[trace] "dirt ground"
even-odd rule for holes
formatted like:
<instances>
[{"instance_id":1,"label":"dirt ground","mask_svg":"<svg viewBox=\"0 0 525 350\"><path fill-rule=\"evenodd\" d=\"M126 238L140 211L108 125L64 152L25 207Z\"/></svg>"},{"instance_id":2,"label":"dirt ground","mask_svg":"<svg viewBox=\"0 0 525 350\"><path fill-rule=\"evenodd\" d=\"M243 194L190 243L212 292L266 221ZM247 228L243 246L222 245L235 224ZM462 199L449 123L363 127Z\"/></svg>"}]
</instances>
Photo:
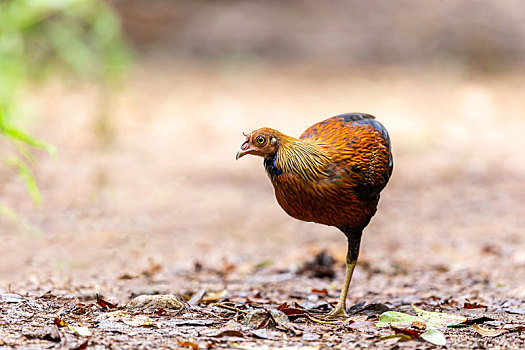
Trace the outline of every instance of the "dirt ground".
<instances>
[{"instance_id":1,"label":"dirt ground","mask_svg":"<svg viewBox=\"0 0 525 350\"><path fill-rule=\"evenodd\" d=\"M443 311L476 319L487 316L481 327L504 330L492 337L481 335L473 325L443 329L449 348L525 348L525 157L524 72L493 76L468 75L461 71L385 70L321 70L308 67L179 64L167 62L147 62L137 66L122 86L104 94L88 84L57 81L27 92L26 110L38 112L39 118L30 125L33 133L59 147L55 160L39 152L35 173L45 201L35 208L19 179L3 168L1 174L0 201L17 211L22 219L18 224L0 217L0 348L195 348L410 348L438 347L420 339L384 338L396 330L373 325L386 309L412 313L410 303L428 311ZM309 317L320 317L337 298L344 275L345 237L334 228L296 221L280 210L259 158L246 157L236 162L234 156L243 139L242 133L266 125L295 136L315 122L343 112L373 113L390 130L395 160L394 176L382 195L378 213L364 233L360 258L349 293L348 306L365 302L355 309L354 319L342 324L318 324ZM97 295L120 306L141 294L171 294L194 299L177 312L164 307L107 318L112 308L97 304ZM272 310L285 302L305 308L308 316L290 317L290 322L271 321L255 330L245 317L255 309ZM316 277L317 265L305 264L324 251L337 262L328 268L328 277ZM74 326L87 326L92 335L84 337L67 328L53 326L56 316ZM110 117L103 128L95 121L103 107ZM138 323L121 321L140 316L149 317Z\"/></svg>"}]
</instances>

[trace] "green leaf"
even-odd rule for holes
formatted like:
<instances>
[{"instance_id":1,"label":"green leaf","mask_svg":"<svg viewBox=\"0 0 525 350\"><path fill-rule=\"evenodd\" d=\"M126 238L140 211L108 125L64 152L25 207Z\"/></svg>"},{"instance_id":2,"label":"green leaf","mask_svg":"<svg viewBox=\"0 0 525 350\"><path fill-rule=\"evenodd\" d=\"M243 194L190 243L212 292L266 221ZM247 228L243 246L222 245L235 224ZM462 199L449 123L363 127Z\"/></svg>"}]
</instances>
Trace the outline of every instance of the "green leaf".
<instances>
[{"instance_id":1,"label":"green leaf","mask_svg":"<svg viewBox=\"0 0 525 350\"><path fill-rule=\"evenodd\" d=\"M376 324L377 327L386 327L390 326L399 327L405 327L409 326L414 322L425 322L424 320L418 317L414 316L404 313L392 311L387 311L380 315L379 323L378 321Z\"/></svg>"},{"instance_id":2,"label":"green leaf","mask_svg":"<svg viewBox=\"0 0 525 350\"><path fill-rule=\"evenodd\" d=\"M383 336L378 339L380 340L384 340L398 338L401 340L399 341L407 341L412 340L412 337L409 336L405 334L393 334L391 335Z\"/></svg>"},{"instance_id":3,"label":"green leaf","mask_svg":"<svg viewBox=\"0 0 525 350\"><path fill-rule=\"evenodd\" d=\"M440 331L436 329L428 329L426 332L421 335L421 338L433 344L441 346L445 346L446 344L446 339L444 334Z\"/></svg>"},{"instance_id":4,"label":"green leaf","mask_svg":"<svg viewBox=\"0 0 525 350\"><path fill-rule=\"evenodd\" d=\"M466 317L458 315L443 313L426 311L418 308L412 304L412 306L416 312L419 317L427 324L427 328L438 328L451 325L457 324L466 321L467 319Z\"/></svg>"},{"instance_id":5,"label":"green leaf","mask_svg":"<svg viewBox=\"0 0 525 350\"><path fill-rule=\"evenodd\" d=\"M456 324L466 321L468 319L463 316L451 314L435 312L431 312L420 309L413 305L412 305L418 316L413 316L405 313L390 311L381 314L380 319L376 326L379 327L393 326L397 327L404 326L409 326L416 321L425 323L428 328L432 328L434 329Z\"/></svg>"},{"instance_id":6,"label":"green leaf","mask_svg":"<svg viewBox=\"0 0 525 350\"><path fill-rule=\"evenodd\" d=\"M20 221L19 220L19 217L15 211L14 211L10 208L0 203L0 215L6 218L11 221L16 222Z\"/></svg>"},{"instance_id":7,"label":"green leaf","mask_svg":"<svg viewBox=\"0 0 525 350\"><path fill-rule=\"evenodd\" d=\"M20 177L25 181L27 189L33 198L34 202L37 204L41 203L42 198L34 177L30 168L23 159L17 156L11 156L6 159L6 164L17 169Z\"/></svg>"}]
</instances>

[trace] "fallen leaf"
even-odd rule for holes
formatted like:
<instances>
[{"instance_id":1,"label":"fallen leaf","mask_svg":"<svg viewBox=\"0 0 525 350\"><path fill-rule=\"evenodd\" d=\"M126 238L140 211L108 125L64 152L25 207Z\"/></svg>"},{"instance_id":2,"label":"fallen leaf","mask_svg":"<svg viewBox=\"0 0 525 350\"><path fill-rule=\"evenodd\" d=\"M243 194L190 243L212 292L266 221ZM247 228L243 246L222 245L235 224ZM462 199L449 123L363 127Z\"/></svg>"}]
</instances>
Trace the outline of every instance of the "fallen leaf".
<instances>
[{"instance_id":1,"label":"fallen leaf","mask_svg":"<svg viewBox=\"0 0 525 350\"><path fill-rule=\"evenodd\" d=\"M193 305L197 305L201 300L206 293L206 290L202 289L200 290L194 294L188 302L188 304Z\"/></svg>"},{"instance_id":2,"label":"fallen leaf","mask_svg":"<svg viewBox=\"0 0 525 350\"><path fill-rule=\"evenodd\" d=\"M369 321L354 321L348 325L348 328L354 329L367 328L374 326L374 323Z\"/></svg>"},{"instance_id":3,"label":"fallen leaf","mask_svg":"<svg viewBox=\"0 0 525 350\"><path fill-rule=\"evenodd\" d=\"M57 342L61 341L61 335L57 325L55 324L54 323L52 327L48 326L46 326L44 336L43 334L42 339L50 341Z\"/></svg>"},{"instance_id":4,"label":"fallen leaf","mask_svg":"<svg viewBox=\"0 0 525 350\"><path fill-rule=\"evenodd\" d=\"M449 325L448 327L455 328L467 327L467 326L475 324L480 324L489 321L493 321L494 319L489 317L483 316L482 317L470 319L468 319L465 321L458 324Z\"/></svg>"},{"instance_id":5,"label":"fallen leaf","mask_svg":"<svg viewBox=\"0 0 525 350\"><path fill-rule=\"evenodd\" d=\"M402 328L392 327L394 326L390 327L394 330L395 334L404 334L409 336L413 339L416 339L420 337L422 335L418 332L407 328Z\"/></svg>"},{"instance_id":6,"label":"fallen leaf","mask_svg":"<svg viewBox=\"0 0 525 350\"><path fill-rule=\"evenodd\" d=\"M504 329L508 330L510 332L518 332L525 331L525 325L515 325L509 324L504 326Z\"/></svg>"},{"instance_id":7,"label":"fallen leaf","mask_svg":"<svg viewBox=\"0 0 525 350\"><path fill-rule=\"evenodd\" d=\"M296 308L291 307L285 302L277 308L277 310L283 312L292 321L298 318L302 318L302 317L306 318L307 316L306 312L302 309Z\"/></svg>"},{"instance_id":8,"label":"fallen leaf","mask_svg":"<svg viewBox=\"0 0 525 350\"><path fill-rule=\"evenodd\" d=\"M207 326L214 325L220 323L220 321L207 319L180 319L176 320L171 320L170 323L171 324L178 326Z\"/></svg>"},{"instance_id":9,"label":"fallen leaf","mask_svg":"<svg viewBox=\"0 0 525 350\"><path fill-rule=\"evenodd\" d=\"M223 291L214 292L210 292L205 294L201 299L201 301L206 302L211 302L219 300L224 298L227 294L227 290L221 290Z\"/></svg>"},{"instance_id":10,"label":"fallen leaf","mask_svg":"<svg viewBox=\"0 0 525 350\"><path fill-rule=\"evenodd\" d=\"M156 310L155 313L155 314L159 316L163 316L167 315L167 311L163 308L160 308Z\"/></svg>"},{"instance_id":11,"label":"fallen leaf","mask_svg":"<svg viewBox=\"0 0 525 350\"><path fill-rule=\"evenodd\" d=\"M488 306L484 305L474 302L475 303L465 302L463 308L466 309L477 309L482 308L486 309L487 307Z\"/></svg>"},{"instance_id":12,"label":"fallen leaf","mask_svg":"<svg viewBox=\"0 0 525 350\"><path fill-rule=\"evenodd\" d=\"M75 314L80 315L84 314L88 311L91 306L92 305L88 305L81 303L77 303L77 308L72 312Z\"/></svg>"},{"instance_id":13,"label":"fallen leaf","mask_svg":"<svg viewBox=\"0 0 525 350\"><path fill-rule=\"evenodd\" d=\"M282 311L271 309L268 310L264 309L257 309L249 312L245 317L243 323L245 325L255 329L258 329L270 326L282 325L283 326L289 323L289 318Z\"/></svg>"},{"instance_id":14,"label":"fallen leaf","mask_svg":"<svg viewBox=\"0 0 525 350\"><path fill-rule=\"evenodd\" d=\"M81 336L88 336L92 335L91 331L86 327L74 326L70 325L65 321L57 316L57 317L54 318L54 324L58 327L68 327L72 332L77 334Z\"/></svg>"},{"instance_id":15,"label":"fallen leaf","mask_svg":"<svg viewBox=\"0 0 525 350\"><path fill-rule=\"evenodd\" d=\"M314 288L311 291L312 293L324 295L328 295L328 290L326 288L322 289L318 289Z\"/></svg>"},{"instance_id":16,"label":"fallen leaf","mask_svg":"<svg viewBox=\"0 0 525 350\"><path fill-rule=\"evenodd\" d=\"M413 339L409 336L404 334L391 334L393 335L382 336L378 339L380 340L395 339L397 338L401 341L406 341L411 340Z\"/></svg>"},{"instance_id":17,"label":"fallen leaf","mask_svg":"<svg viewBox=\"0 0 525 350\"><path fill-rule=\"evenodd\" d=\"M364 305L365 307L366 301L363 301L353 305L349 308L348 309L349 314L352 315L357 313L363 310ZM384 310L387 311L389 310Z\"/></svg>"},{"instance_id":18,"label":"fallen leaf","mask_svg":"<svg viewBox=\"0 0 525 350\"><path fill-rule=\"evenodd\" d=\"M18 303L24 301L24 298L21 296L17 294L11 293L7 293L3 294L0 294L0 302L5 303Z\"/></svg>"},{"instance_id":19,"label":"fallen leaf","mask_svg":"<svg viewBox=\"0 0 525 350\"><path fill-rule=\"evenodd\" d=\"M504 310L504 311L511 314L516 314L525 315L525 308L512 308Z\"/></svg>"},{"instance_id":20,"label":"fallen leaf","mask_svg":"<svg viewBox=\"0 0 525 350\"><path fill-rule=\"evenodd\" d=\"M97 304L102 307L111 308L116 308L117 306L118 305L108 302L108 301L101 298L99 294L96 294Z\"/></svg>"},{"instance_id":21,"label":"fallen leaf","mask_svg":"<svg viewBox=\"0 0 525 350\"><path fill-rule=\"evenodd\" d=\"M419 308L412 304L412 306L420 318L423 319L428 328L437 328L451 325L456 324L459 322L463 322L467 320L467 318L463 316L445 313L435 312L431 312L423 310Z\"/></svg>"},{"instance_id":22,"label":"fallen leaf","mask_svg":"<svg viewBox=\"0 0 525 350\"><path fill-rule=\"evenodd\" d=\"M219 338L222 337L243 337L243 333L241 331L235 330L224 330L217 334L212 336L215 337Z\"/></svg>"},{"instance_id":23,"label":"fallen leaf","mask_svg":"<svg viewBox=\"0 0 525 350\"><path fill-rule=\"evenodd\" d=\"M426 324L423 322L416 321L412 322L412 327L419 329L425 330L426 328Z\"/></svg>"},{"instance_id":24,"label":"fallen leaf","mask_svg":"<svg viewBox=\"0 0 525 350\"><path fill-rule=\"evenodd\" d=\"M508 330L504 329L493 329L482 327L477 324L475 324L471 326L475 331L481 335L488 337L495 337L508 332Z\"/></svg>"},{"instance_id":25,"label":"fallen leaf","mask_svg":"<svg viewBox=\"0 0 525 350\"><path fill-rule=\"evenodd\" d=\"M198 345L194 342L188 341L183 341L177 340L178 345L181 347L190 347L194 350L198 350L200 349Z\"/></svg>"},{"instance_id":26,"label":"fallen leaf","mask_svg":"<svg viewBox=\"0 0 525 350\"><path fill-rule=\"evenodd\" d=\"M351 322L365 321L369 318L368 317L367 315L355 315L347 318L347 319L348 322L353 321Z\"/></svg>"},{"instance_id":27,"label":"fallen leaf","mask_svg":"<svg viewBox=\"0 0 525 350\"><path fill-rule=\"evenodd\" d=\"M257 338L271 340L279 340L283 339L283 334L280 332L267 329L256 329L251 331L251 334L255 336Z\"/></svg>"},{"instance_id":28,"label":"fallen leaf","mask_svg":"<svg viewBox=\"0 0 525 350\"><path fill-rule=\"evenodd\" d=\"M91 336L92 334L88 327L82 326L83 327L78 326L74 326L68 325L68 328L73 332L81 336Z\"/></svg>"},{"instance_id":29,"label":"fallen leaf","mask_svg":"<svg viewBox=\"0 0 525 350\"><path fill-rule=\"evenodd\" d=\"M421 335L421 338L435 345L444 346L446 345L446 339L444 334L440 331L436 329L428 329L426 332Z\"/></svg>"},{"instance_id":30,"label":"fallen leaf","mask_svg":"<svg viewBox=\"0 0 525 350\"><path fill-rule=\"evenodd\" d=\"M108 312L101 314L100 315L96 317L95 321L98 322L105 320L110 320L112 321L119 320L123 317L130 317L130 313L120 310L115 310L117 311Z\"/></svg>"},{"instance_id":31,"label":"fallen leaf","mask_svg":"<svg viewBox=\"0 0 525 350\"><path fill-rule=\"evenodd\" d=\"M272 266L274 264L273 260L267 259L262 261L256 265L255 266L256 269L260 269Z\"/></svg>"},{"instance_id":32,"label":"fallen leaf","mask_svg":"<svg viewBox=\"0 0 525 350\"><path fill-rule=\"evenodd\" d=\"M58 327L64 327L68 326L68 323L61 319L62 318L56 317L54 319L54 324Z\"/></svg>"},{"instance_id":33,"label":"fallen leaf","mask_svg":"<svg viewBox=\"0 0 525 350\"><path fill-rule=\"evenodd\" d=\"M274 326L276 325L276 321L273 318L271 312L267 311L266 315L261 322L256 328L257 330L268 327L269 326Z\"/></svg>"},{"instance_id":34,"label":"fallen leaf","mask_svg":"<svg viewBox=\"0 0 525 350\"><path fill-rule=\"evenodd\" d=\"M421 318L407 314L399 312L393 311L387 311L380 315L379 323L378 321L376 324L377 327L386 327L390 326L399 327L405 327L409 326L414 322L425 322Z\"/></svg>"},{"instance_id":35,"label":"fallen leaf","mask_svg":"<svg viewBox=\"0 0 525 350\"><path fill-rule=\"evenodd\" d=\"M150 318L146 315L138 315L130 317L125 317L121 318L121 321L125 324L134 327L153 327L160 328L160 325L156 322L155 322Z\"/></svg>"},{"instance_id":36,"label":"fallen leaf","mask_svg":"<svg viewBox=\"0 0 525 350\"><path fill-rule=\"evenodd\" d=\"M378 314L392 310L391 309L391 308L384 304L380 303L374 303L363 306L358 312L364 312L368 314Z\"/></svg>"},{"instance_id":37,"label":"fallen leaf","mask_svg":"<svg viewBox=\"0 0 525 350\"><path fill-rule=\"evenodd\" d=\"M78 346L72 349L73 350L85 350L87 348L89 341L90 340L87 340L85 341Z\"/></svg>"}]
</instances>

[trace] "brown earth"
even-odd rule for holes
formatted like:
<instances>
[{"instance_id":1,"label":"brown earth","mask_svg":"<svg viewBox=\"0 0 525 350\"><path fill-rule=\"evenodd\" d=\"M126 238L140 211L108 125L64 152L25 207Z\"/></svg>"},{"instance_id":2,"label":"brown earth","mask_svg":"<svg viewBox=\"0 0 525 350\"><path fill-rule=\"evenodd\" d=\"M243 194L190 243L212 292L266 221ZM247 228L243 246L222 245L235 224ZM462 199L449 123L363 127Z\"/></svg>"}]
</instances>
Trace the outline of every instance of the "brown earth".
<instances>
[{"instance_id":1,"label":"brown earth","mask_svg":"<svg viewBox=\"0 0 525 350\"><path fill-rule=\"evenodd\" d=\"M19 179L2 167L1 202L18 212L23 221L16 223L0 217L0 293L17 293L24 300L0 301L0 345L34 348L54 345L74 348L86 340L61 327L62 338L53 340L49 330L56 314L70 323L90 326L89 346L127 348L181 347L176 340L193 342L200 347L311 346L422 348L434 346L420 340L378 339L394 331L374 327L379 313L359 312L366 324L322 325L301 319L293 322L297 329L256 335L245 329L219 339L209 332L223 330L225 322L242 322L243 313L201 303L185 312L150 316L159 323L152 329L121 324L120 330L104 327L94 318L105 310L93 304L97 293L121 306L138 294L171 293L190 297L199 291L222 292L213 300L247 312L247 297L267 308L275 308L284 302L328 308L326 301L335 301L344 273L345 237L335 229L297 221L287 216L278 206L260 160L249 156L235 163L234 156L243 139L241 132L267 125L295 136L316 121L346 111L373 113L389 129L394 145L395 168L392 180L383 193L377 215L365 232L360 259L350 290L349 306L360 302L385 304L396 311L408 311L412 302L425 310L474 315L487 314L494 318L484 327L525 326L525 238L525 164L521 149L525 149L524 82L522 73L493 76L465 76L462 72L319 70L309 66L301 67L170 64L145 63L137 67L123 86L102 97L95 87L84 84L57 82L27 92L26 109L41 115L32 128L34 134L57 145L59 152L56 160L38 152L35 173L45 201L39 206L33 206ZM494 337L480 336L471 326L444 330L451 348L523 348L525 333L516 330ZM299 267L325 249L337 259L334 279L296 275ZM487 308L464 310L465 303L479 303ZM111 118L95 117L103 109ZM87 309L79 313L77 303L83 303ZM183 324L184 320L213 320Z\"/></svg>"}]
</instances>

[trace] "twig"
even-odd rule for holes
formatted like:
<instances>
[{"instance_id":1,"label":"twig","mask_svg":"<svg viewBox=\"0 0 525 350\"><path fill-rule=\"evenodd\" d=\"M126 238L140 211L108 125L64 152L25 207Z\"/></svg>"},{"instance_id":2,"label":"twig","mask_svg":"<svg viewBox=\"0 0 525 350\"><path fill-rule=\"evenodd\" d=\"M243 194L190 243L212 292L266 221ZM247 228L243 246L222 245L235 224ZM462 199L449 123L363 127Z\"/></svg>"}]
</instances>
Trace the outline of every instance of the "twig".
<instances>
[{"instance_id":1,"label":"twig","mask_svg":"<svg viewBox=\"0 0 525 350\"><path fill-rule=\"evenodd\" d=\"M325 324L340 325L345 323L348 322L349 319L342 321L328 321L320 319L315 318L312 316L306 313L305 313L308 319L313 322L318 323Z\"/></svg>"},{"instance_id":2,"label":"twig","mask_svg":"<svg viewBox=\"0 0 525 350\"><path fill-rule=\"evenodd\" d=\"M250 313L249 312L242 310L239 309L235 307L220 303L215 303L210 305L211 306L216 306L220 307L234 311L246 314Z\"/></svg>"}]
</instances>

